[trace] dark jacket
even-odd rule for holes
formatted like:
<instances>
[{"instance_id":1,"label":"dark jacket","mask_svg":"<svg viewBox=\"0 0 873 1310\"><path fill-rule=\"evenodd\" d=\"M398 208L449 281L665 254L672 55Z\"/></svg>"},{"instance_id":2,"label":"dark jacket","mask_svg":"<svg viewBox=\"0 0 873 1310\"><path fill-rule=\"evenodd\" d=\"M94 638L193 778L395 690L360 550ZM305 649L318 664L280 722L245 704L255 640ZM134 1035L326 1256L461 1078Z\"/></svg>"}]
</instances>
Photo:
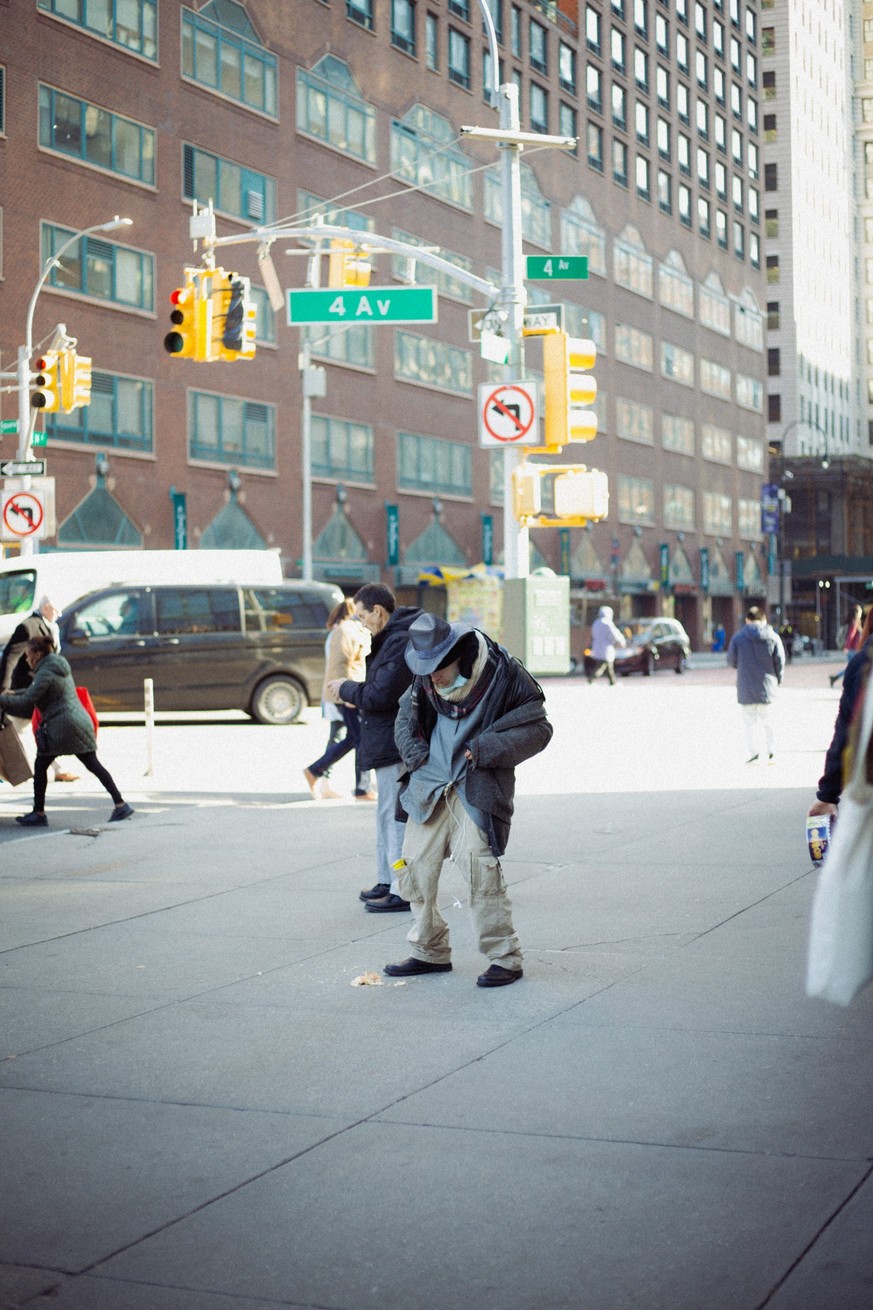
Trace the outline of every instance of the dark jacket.
<instances>
[{"instance_id":1,"label":"dark jacket","mask_svg":"<svg viewBox=\"0 0 873 1310\"><path fill-rule=\"evenodd\" d=\"M498 659L490 688L483 699L483 716L477 723L477 734L466 745L473 757L465 776L466 796L470 803L488 816L487 835L494 856L503 855L507 845L514 808L515 766L546 748L554 731L546 716L543 690L519 661L486 636L489 649ZM437 714L423 690L423 678L415 677L409 690L403 695L395 728L395 737L406 771L405 777L426 761ZM406 783L401 775L401 795Z\"/></svg>"},{"instance_id":2,"label":"dark jacket","mask_svg":"<svg viewBox=\"0 0 873 1310\"><path fill-rule=\"evenodd\" d=\"M19 717L30 718L34 708L39 708L42 718L37 739L39 753L55 756L65 754L76 755L95 751L96 745L96 734L90 717L79 701L69 663L60 654L50 654L42 659L37 667L30 687L20 692L0 694L0 709Z\"/></svg>"},{"instance_id":3,"label":"dark jacket","mask_svg":"<svg viewBox=\"0 0 873 1310\"><path fill-rule=\"evenodd\" d=\"M22 690L31 684L33 676L25 658L25 650L27 643L31 638L42 636L50 638L57 651L56 634L41 614L34 612L16 627L4 649L0 661L0 691Z\"/></svg>"},{"instance_id":4,"label":"dark jacket","mask_svg":"<svg viewBox=\"0 0 873 1310\"><path fill-rule=\"evenodd\" d=\"M840 701L832 740L826 754L824 772L818 783L817 800L838 804L843 788L843 776L842 757L848 740L849 730L864 683L869 663L873 658L873 635L865 643L862 649L854 654L846 665Z\"/></svg>"},{"instance_id":5,"label":"dark jacket","mask_svg":"<svg viewBox=\"0 0 873 1310\"><path fill-rule=\"evenodd\" d=\"M394 724L400 698L409 686L413 676L404 659L410 625L423 613L419 607L398 607L391 615L385 627L373 638L370 652L366 659L366 676L364 682L345 681L340 690L340 699L357 707L360 713L361 740L357 755L357 767L362 770L387 767L401 762L394 738Z\"/></svg>"},{"instance_id":6,"label":"dark jacket","mask_svg":"<svg viewBox=\"0 0 873 1310\"><path fill-rule=\"evenodd\" d=\"M727 654L727 664L737 670L737 699L740 704L767 704L773 701L777 685L782 681L785 659L782 641L769 624L756 622L746 622L731 640Z\"/></svg>"}]
</instances>

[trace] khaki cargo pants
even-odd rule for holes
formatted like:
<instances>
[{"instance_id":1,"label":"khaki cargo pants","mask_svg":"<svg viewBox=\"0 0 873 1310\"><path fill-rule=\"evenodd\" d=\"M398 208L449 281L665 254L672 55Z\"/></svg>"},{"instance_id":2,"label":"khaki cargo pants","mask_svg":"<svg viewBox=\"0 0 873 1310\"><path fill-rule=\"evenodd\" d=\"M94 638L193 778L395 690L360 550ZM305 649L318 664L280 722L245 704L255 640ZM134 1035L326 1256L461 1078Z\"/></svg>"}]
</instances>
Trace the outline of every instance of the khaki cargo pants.
<instances>
[{"instance_id":1,"label":"khaki cargo pants","mask_svg":"<svg viewBox=\"0 0 873 1310\"><path fill-rule=\"evenodd\" d=\"M481 951L490 961L512 970L522 968L522 953L512 922L512 908L499 860L491 853L486 835L473 822L454 788L449 788L439 800L431 816L424 824L407 821L402 853L407 866L398 873L400 895L410 902L415 922L407 937L415 958L434 963L445 963L450 961L449 927L438 908L439 880L444 860L450 857L462 874L468 887L470 907Z\"/></svg>"}]
</instances>

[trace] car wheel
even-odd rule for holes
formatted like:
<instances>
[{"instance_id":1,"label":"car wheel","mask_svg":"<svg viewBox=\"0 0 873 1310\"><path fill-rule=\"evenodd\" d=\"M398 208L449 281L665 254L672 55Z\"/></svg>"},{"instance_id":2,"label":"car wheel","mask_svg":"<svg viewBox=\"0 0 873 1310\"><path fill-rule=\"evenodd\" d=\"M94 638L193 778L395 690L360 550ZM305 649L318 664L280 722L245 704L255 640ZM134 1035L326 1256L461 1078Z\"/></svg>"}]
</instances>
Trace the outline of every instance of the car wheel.
<instances>
[{"instance_id":1,"label":"car wheel","mask_svg":"<svg viewBox=\"0 0 873 1310\"><path fill-rule=\"evenodd\" d=\"M675 669L676 674L679 675L683 674L686 670L687 664L687 657L684 653L680 652Z\"/></svg>"},{"instance_id":2,"label":"car wheel","mask_svg":"<svg viewBox=\"0 0 873 1310\"><path fill-rule=\"evenodd\" d=\"M654 658L651 652L647 651L644 656L642 670L644 676L649 677L652 675L654 667Z\"/></svg>"},{"instance_id":3,"label":"car wheel","mask_svg":"<svg viewBox=\"0 0 873 1310\"><path fill-rule=\"evenodd\" d=\"M295 678L285 675L276 675L267 678L257 687L252 698L250 713L258 723L270 725L285 725L297 722L307 704L307 697L303 687Z\"/></svg>"}]
</instances>

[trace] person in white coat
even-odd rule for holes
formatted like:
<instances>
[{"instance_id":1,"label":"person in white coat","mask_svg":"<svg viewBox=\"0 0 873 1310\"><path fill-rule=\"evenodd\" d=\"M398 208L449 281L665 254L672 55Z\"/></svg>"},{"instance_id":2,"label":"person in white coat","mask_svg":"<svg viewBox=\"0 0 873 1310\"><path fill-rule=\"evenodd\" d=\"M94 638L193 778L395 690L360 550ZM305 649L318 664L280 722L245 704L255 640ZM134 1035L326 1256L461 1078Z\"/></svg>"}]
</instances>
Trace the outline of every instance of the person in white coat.
<instances>
[{"instance_id":1,"label":"person in white coat","mask_svg":"<svg viewBox=\"0 0 873 1310\"><path fill-rule=\"evenodd\" d=\"M598 615L592 626L592 638L591 653L586 662L587 681L591 683L605 672L611 685L615 685L614 659L616 646L626 646L626 638L613 622L613 609L609 606L601 606Z\"/></svg>"}]
</instances>

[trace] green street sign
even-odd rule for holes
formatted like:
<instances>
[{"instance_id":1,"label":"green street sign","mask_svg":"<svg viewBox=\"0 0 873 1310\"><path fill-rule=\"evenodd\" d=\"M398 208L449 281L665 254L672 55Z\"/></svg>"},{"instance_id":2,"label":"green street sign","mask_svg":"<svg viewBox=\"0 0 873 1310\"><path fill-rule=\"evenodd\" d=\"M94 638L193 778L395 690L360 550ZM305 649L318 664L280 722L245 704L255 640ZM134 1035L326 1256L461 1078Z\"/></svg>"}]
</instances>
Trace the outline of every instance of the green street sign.
<instances>
[{"instance_id":1,"label":"green street sign","mask_svg":"<svg viewBox=\"0 0 873 1310\"><path fill-rule=\"evenodd\" d=\"M398 287L384 287L288 290L288 325L315 323L334 323L363 325L412 322L431 323L437 321L437 301L435 289L430 286Z\"/></svg>"},{"instance_id":2,"label":"green street sign","mask_svg":"<svg viewBox=\"0 0 873 1310\"><path fill-rule=\"evenodd\" d=\"M526 257L526 279L531 280L567 280L588 278L588 257L546 256L547 257L530 256Z\"/></svg>"},{"instance_id":3,"label":"green street sign","mask_svg":"<svg viewBox=\"0 0 873 1310\"><path fill-rule=\"evenodd\" d=\"M47 432L43 431L38 431L33 433L31 444L33 448L40 447L45 447L47 444Z\"/></svg>"},{"instance_id":4,"label":"green street sign","mask_svg":"<svg viewBox=\"0 0 873 1310\"><path fill-rule=\"evenodd\" d=\"M0 423L0 435L6 435L17 434L18 430L18 420L2 420Z\"/></svg>"}]
</instances>

